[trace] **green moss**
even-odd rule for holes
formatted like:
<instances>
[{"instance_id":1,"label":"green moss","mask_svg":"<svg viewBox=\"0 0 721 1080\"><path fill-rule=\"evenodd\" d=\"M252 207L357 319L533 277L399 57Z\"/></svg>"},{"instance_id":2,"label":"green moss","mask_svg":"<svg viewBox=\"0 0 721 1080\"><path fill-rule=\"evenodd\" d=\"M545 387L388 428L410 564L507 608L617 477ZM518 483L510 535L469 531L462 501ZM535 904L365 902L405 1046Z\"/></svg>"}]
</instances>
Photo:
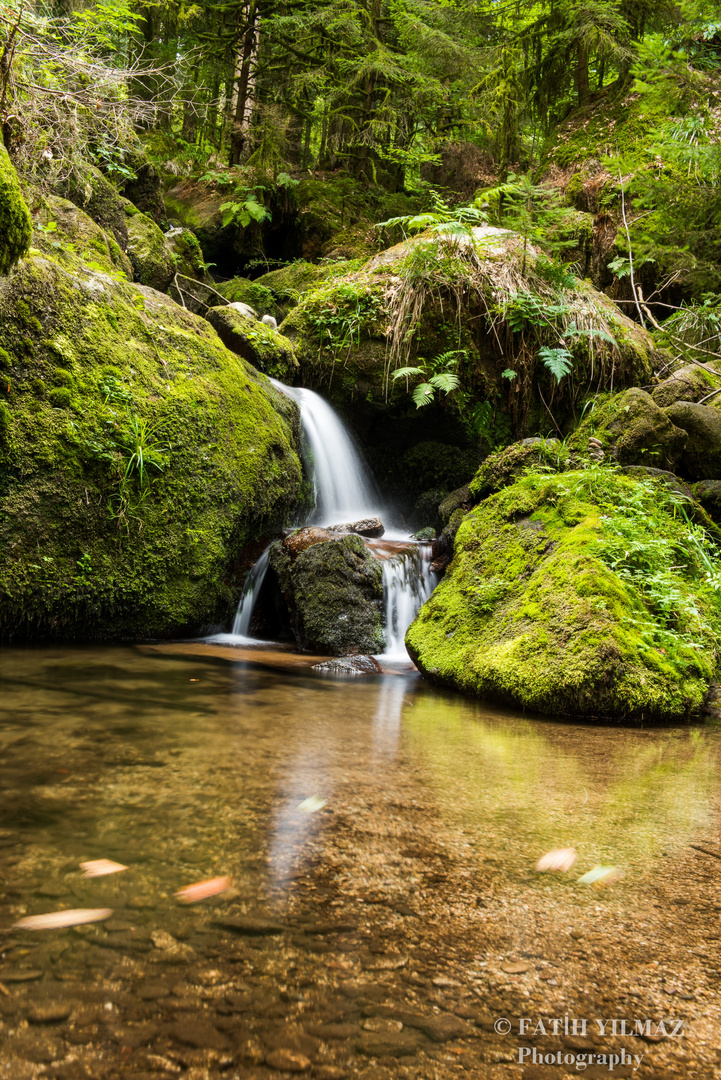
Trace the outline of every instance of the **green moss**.
<instances>
[{"instance_id":1,"label":"green moss","mask_svg":"<svg viewBox=\"0 0 721 1080\"><path fill-rule=\"evenodd\" d=\"M471 511L459 527L452 566L407 633L407 646L428 679L472 694L545 713L626 720L679 719L698 711L714 674L721 631L721 608L703 559L694 555L692 535L704 544L703 534L676 513L675 500L664 485L650 479L641 482L604 468L553 476L531 472Z\"/></svg>"},{"instance_id":2,"label":"green moss","mask_svg":"<svg viewBox=\"0 0 721 1080\"><path fill-rule=\"evenodd\" d=\"M223 343L230 349L264 373L285 382L292 383L297 372L298 364L292 345L288 339L263 323L247 317L227 307L210 308L206 313L206 319L214 327Z\"/></svg>"},{"instance_id":3,"label":"green moss","mask_svg":"<svg viewBox=\"0 0 721 1080\"><path fill-rule=\"evenodd\" d=\"M48 395L49 400L53 407L58 408L69 408L72 403L72 396L69 388L61 386L51 389Z\"/></svg>"},{"instance_id":4,"label":"green moss","mask_svg":"<svg viewBox=\"0 0 721 1080\"><path fill-rule=\"evenodd\" d=\"M126 200L125 205L128 234L127 252L133 267L135 279L144 285L163 291L168 288L175 272L176 261L174 253L157 224L148 216L139 212ZM132 213L128 213L128 208L132 208Z\"/></svg>"},{"instance_id":5,"label":"green moss","mask_svg":"<svg viewBox=\"0 0 721 1080\"><path fill-rule=\"evenodd\" d=\"M10 270L29 250L32 233L32 223L29 210L23 197L15 170L4 147L0 141L0 274L7 274Z\"/></svg>"},{"instance_id":6,"label":"green moss","mask_svg":"<svg viewBox=\"0 0 721 1080\"><path fill-rule=\"evenodd\" d=\"M687 439L686 432L676 425L645 391L634 387L620 394L598 399L578 428L567 440L569 450L585 456L589 450L589 437L598 440L607 456L623 464L649 466L673 470L681 460Z\"/></svg>"},{"instance_id":7,"label":"green moss","mask_svg":"<svg viewBox=\"0 0 721 1080\"><path fill-rule=\"evenodd\" d=\"M240 277L236 277L218 286L218 291L231 303L239 302L247 304L253 308L260 316L268 314L278 320L282 319L281 309L271 289L254 281Z\"/></svg>"},{"instance_id":8,"label":"green moss","mask_svg":"<svg viewBox=\"0 0 721 1080\"><path fill-rule=\"evenodd\" d=\"M141 293L132 285L91 269L68 251L25 260L12 277L0 285L0 313L4 347L13 360L15 390L8 405L15 449L0 492L0 636L111 638L157 636L196 631L226 618L236 605L239 585L234 569L246 546L282 526L301 487L301 468L296 450L297 410L286 398L279 404L267 381L222 346L210 325L158 293ZM54 386L46 398L37 394L58 370L69 376L46 341L72 343L74 387ZM137 423L145 424L145 454L156 455L160 468L148 466L145 484L132 468L126 484L122 482L138 440ZM23 347L27 312L43 311L44 331L30 354ZM80 572L77 560L88 554L90 570ZM51 560L39 568L38 548Z\"/></svg>"},{"instance_id":9,"label":"green moss","mask_svg":"<svg viewBox=\"0 0 721 1080\"><path fill-rule=\"evenodd\" d=\"M10 369L12 365L12 359L6 349L0 348L0 371L6 371Z\"/></svg>"}]
</instances>

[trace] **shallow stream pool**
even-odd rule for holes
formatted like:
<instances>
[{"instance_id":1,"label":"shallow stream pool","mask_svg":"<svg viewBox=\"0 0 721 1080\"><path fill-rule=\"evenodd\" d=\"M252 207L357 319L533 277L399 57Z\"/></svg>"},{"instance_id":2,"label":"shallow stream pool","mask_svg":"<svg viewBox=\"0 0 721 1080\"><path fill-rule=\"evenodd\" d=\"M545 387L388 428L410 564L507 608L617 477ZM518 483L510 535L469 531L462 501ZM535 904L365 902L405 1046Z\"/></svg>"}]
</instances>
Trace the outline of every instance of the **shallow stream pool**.
<instances>
[{"instance_id":1,"label":"shallow stream pool","mask_svg":"<svg viewBox=\"0 0 721 1080\"><path fill-rule=\"evenodd\" d=\"M508 713L430 689L409 666L375 677L331 677L311 671L312 660L287 652L192 643L159 646L8 649L0 651L0 1078L180 1077L195 1080L306 1075L315 1078L562 1078L568 1075L709 1078L721 1076L719 738L716 727L630 729L555 722ZM72 908L112 909L111 917L83 926L46 932L13 928L22 917ZM188 906L174 897L181 887L220 875L233 879L227 891ZM578 861L567 873L537 873L535 863L549 849L575 847ZM79 863L108 858L129 868L106 877L84 878ZM597 865L617 867L605 888L580 884L577 879Z\"/></svg>"}]
</instances>

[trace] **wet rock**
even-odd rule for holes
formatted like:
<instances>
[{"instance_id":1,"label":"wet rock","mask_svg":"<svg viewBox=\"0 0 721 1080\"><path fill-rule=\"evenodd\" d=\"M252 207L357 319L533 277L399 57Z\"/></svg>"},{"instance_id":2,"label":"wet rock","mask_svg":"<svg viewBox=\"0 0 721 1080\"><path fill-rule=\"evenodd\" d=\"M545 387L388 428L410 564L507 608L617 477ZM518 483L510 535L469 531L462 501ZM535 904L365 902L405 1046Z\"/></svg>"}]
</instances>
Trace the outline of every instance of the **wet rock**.
<instances>
[{"instance_id":1,"label":"wet rock","mask_svg":"<svg viewBox=\"0 0 721 1080\"><path fill-rule=\"evenodd\" d=\"M413 534L413 539L421 541L434 541L437 537L437 530L432 527L426 527L419 530Z\"/></svg>"},{"instance_id":2,"label":"wet rock","mask_svg":"<svg viewBox=\"0 0 721 1080\"><path fill-rule=\"evenodd\" d=\"M382 568L379 561L372 556L360 536L351 534L306 547L292 558L286 541L278 542L271 547L270 565L277 577L297 643L302 650L342 656L358 653L376 654L384 649Z\"/></svg>"},{"instance_id":3,"label":"wet rock","mask_svg":"<svg viewBox=\"0 0 721 1080\"><path fill-rule=\"evenodd\" d=\"M381 1034L400 1032L403 1028L403 1022L399 1020L383 1017L371 1017L363 1021L361 1026L366 1031Z\"/></svg>"},{"instance_id":4,"label":"wet rock","mask_svg":"<svg viewBox=\"0 0 721 1080\"><path fill-rule=\"evenodd\" d=\"M283 549L290 555L291 561L299 553L316 544L337 540L337 535L332 530L315 526L309 526L296 530L282 541Z\"/></svg>"},{"instance_id":5,"label":"wet rock","mask_svg":"<svg viewBox=\"0 0 721 1080\"><path fill-rule=\"evenodd\" d=\"M305 1026L309 1034L315 1036L325 1042L332 1041L340 1041L348 1039L358 1035L359 1031L358 1025L350 1022L346 1023L339 1023L309 1024Z\"/></svg>"},{"instance_id":6,"label":"wet rock","mask_svg":"<svg viewBox=\"0 0 721 1080\"><path fill-rule=\"evenodd\" d=\"M167 1028L167 1034L175 1041L192 1048L200 1049L223 1050L229 1046L226 1038L214 1027L202 1021L186 1018Z\"/></svg>"},{"instance_id":7,"label":"wet rock","mask_svg":"<svg viewBox=\"0 0 721 1080\"><path fill-rule=\"evenodd\" d=\"M311 1067L311 1061L300 1052L287 1049L279 1049L270 1052L265 1059L266 1066L281 1071L295 1073L300 1073L308 1071Z\"/></svg>"},{"instance_id":8,"label":"wet rock","mask_svg":"<svg viewBox=\"0 0 721 1080\"><path fill-rule=\"evenodd\" d=\"M241 1041L237 1047L237 1052L240 1059L252 1065L261 1065L265 1060L265 1050L259 1041L254 1038L249 1038Z\"/></svg>"},{"instance_id":9,"label":"wet rock","mask_svg":"<svg viewBox=\"0 0 721 1080\"><path fill-rule=\"evenodd\" d=\"M363 1034L356 1044L356 1048L360 1053L373 1057L402 1057L415 1055L422 1044L422 1036L404 1030L399 1032L390 1032L379 1034L371 1033Z\"/></svg>"},{"instance_id":10,"label":"wet rock","mask_svg":"<svg viewBox=\"0 0 721 1080\"><path fill-rule=\"evenodd\" d=\"M44 972L40 969L35 969L29 968L25 969L5 970L2 973L2 982L5 984L10 984L36 981L43 978Z\"/></svg>"},{"instance_id":11,"label":"wet rock","mask_svg":"<svg viewBox=\"0 0 721 1080\"><path fill-rule=\"evenodd\" d=\"M64 1021L70 1016L71 1010L71 1005L66 1003L49 1003L43 1004L39 1003L31 1007L26 1017L30 1023L37 1024L56 1023Z\"/></svg>"},{"instance_id":12,"label":"wet rock","mask_svg":"<svg viewBox=\"0 0 721 1080\"><path fill-rule=\"evenodd\" d=\"M261 916L242 915L215 919L214 924L238 934L252 936L273 935L283 933L285 928L282 924Z\"/></svg>"},{"instance_id":13,"label":"wet rock","mask_svg":"<svg viewBox=\"0 0 721 1080\"><path fill-rule=\"evenodd\" d=\"M382 668L373 656L359 655L339 658L314 665L313 671L351 675L372 674L382 674Z\"/></svg>"},{"instance_id":14,"label":"wet rock","mask_svg":"<svg viewBox=\"0 0 721 1080\"><path fill-rule=\"evenodd\" d=\"M379 538L384 535L385 529L379 516L374 518L364 519L349 523L332 525L327 527L328 531L352 533L363 536L367 538Z\"/></svg>"}]
</instances>

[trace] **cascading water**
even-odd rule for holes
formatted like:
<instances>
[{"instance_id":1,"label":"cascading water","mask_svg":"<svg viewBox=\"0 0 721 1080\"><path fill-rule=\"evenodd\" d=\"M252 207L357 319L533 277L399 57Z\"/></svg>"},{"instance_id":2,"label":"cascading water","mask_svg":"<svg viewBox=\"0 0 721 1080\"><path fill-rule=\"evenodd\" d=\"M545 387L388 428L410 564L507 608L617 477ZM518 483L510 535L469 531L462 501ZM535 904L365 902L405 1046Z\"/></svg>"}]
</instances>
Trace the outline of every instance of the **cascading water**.
<instances>
[{"instance_id":1,"label":"cascading water","mask_svg":"<svg viewBox=\"0 0 721 1080\"><path fill-rule=\"evenodd\" d=\"M404 641L406 631L422 605L429 597L435 586L434 575L430 568L431 562L431 545L427 544L416 544L384 560L382 567L385 614L385 631L386 647L384 655L390 659L408 659Z\"/></svg>"},{"instance_id":2,"label":"cascading water","mask_svg":"<svg viewBox=\"0 0 721 1080\"><path fill-rule=\"evenodd\" d=\"M304 447L307 456L306 465L313 478L315 510L311 523L328 525L367 518L378 513L378 495L373 482L344 425L333 409L320 395L304 388L289 387L271 378L272 384L281 392L295 401L299 405Z\"/></svg>"},{"instance_id":3,"label":"cascading water","mask_svg":"<svg viewBox=\"0 0 721 1080\"><path fill-rule=\"evenodd\" d=\"M234 620L232 630L232 636L249 637L250 623L253 609L268 568L270 556L270 545L261 555L249 572L246 579Z\"/></svg>"},{"instance_id":4,"label":"cascading water","mask_svg":"<svg viewBox=\"0 0 721 1080\"><path fill-rule=\"evenodd\" d=\"M315 507L310 524L332 525L378 516L379 499L374 483L342 422L329 404L317 394L307 389L289 387L271 378L274 388L295 401L299 406L306 468L313 478ZM386 648L383 655L389 659L408 659L404 644L405 633L420 607L430 595L435 583L430 567L430 544L413 544L407 535L398 534L397 539L404 541L398 550L386 532L385 543L377 553L382 558ZM233 624L232 638L248 640L251 618L269 565L270 551L268 547L248 573Z\"/></svg>"}]
</instances>

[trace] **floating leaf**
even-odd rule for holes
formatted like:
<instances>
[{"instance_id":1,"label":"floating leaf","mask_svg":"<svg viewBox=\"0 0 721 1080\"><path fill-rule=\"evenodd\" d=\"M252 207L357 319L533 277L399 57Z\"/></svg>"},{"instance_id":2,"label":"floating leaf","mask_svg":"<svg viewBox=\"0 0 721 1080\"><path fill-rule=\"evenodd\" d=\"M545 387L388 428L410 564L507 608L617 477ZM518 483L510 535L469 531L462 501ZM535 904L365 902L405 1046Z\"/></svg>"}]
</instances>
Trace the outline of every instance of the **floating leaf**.
<instances>
[{"instance_id":1,"label":"floating leaf","mask_svg":"<svg viewBox=\"0 0 721 1080\"><path fill-rule=\"evenodd\" d=\"M99 859L80 863L80 867L84 872L84 877L96 877L121 872L127 870L128 866L106 859Z\"/></svg>"},{"instance_id":2,"label":"floating leaf","mask_svg":"<svg viewBox=\"0 0 721 1080\"><path fill-rule=\"evenodd\" d=\"M318 812L327 805L327 801L317 796L311 796L297 805L297 810L303 813L310 814Z\"/></svg>"},{"instance_id":3,"label":"floating leaf","mask_svg":"<svg viewBox=\"0 0 721 1080\"><path fill-rule=\"evenodd\" d=\"M70 909L22 918L14 924L14 928L30 930L49 930L70 927L103 920L109 918L113 913L113 909Z\"/></svg>"},{"instance_id":4,"label":"floating leaf","mask_svg":"<svg viewBox=\"0 0 721 1080\"><path fill-rule=\"evenodd\" d=\"M590 885L597 887L603 887L615 883L622 876L622 872L619 868L611 866L605 866L597 865L577 880L579 884Z\"/></svg>"},{"instance_id":5,"label":"floating leaf","mask_svg":"<svg viewBox=\"0 0 721 1080\"><path fill-rule=\"evenodd\" d=\"M563 849L553 849L542 856L538 861L536 865L536 870L542 872L551 871L566 872L570 870L576 861L577 855L574 848L565 848Z\"/></svg>"},{"instance_id":6,"label":"floating leaf","mask_svg":"<svg viewBox=\"0 0 721 1080\"><path fill-rule=\"evenodd\" d=\"M178 890L175 894L176 899L188 905L221 893L229 889L232 884L231 877L222 876L188 885Z\"/></svg>"}]
</instances>

